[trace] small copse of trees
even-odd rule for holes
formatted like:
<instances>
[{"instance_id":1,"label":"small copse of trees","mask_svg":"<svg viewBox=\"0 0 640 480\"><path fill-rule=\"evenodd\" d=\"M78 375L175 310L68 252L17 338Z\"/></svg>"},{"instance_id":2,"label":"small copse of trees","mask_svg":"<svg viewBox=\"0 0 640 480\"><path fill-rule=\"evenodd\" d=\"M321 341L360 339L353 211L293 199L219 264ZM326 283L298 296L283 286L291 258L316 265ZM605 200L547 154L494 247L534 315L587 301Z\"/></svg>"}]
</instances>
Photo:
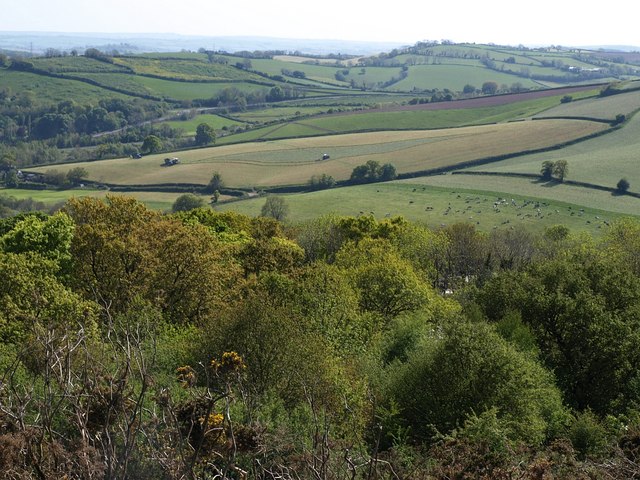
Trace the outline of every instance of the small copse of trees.
<instances>
[{"instance_id":1,"label":"small copse of trees","mask_svg":"<svg viewBox=\"0 0 640 480\"><path fill-rule=\"evenodd\" d=\"M395 166L389 163L381 165L376 160L368 160L365 164L357 166L353 170L349 181L356 184L377 182L381 181L388 181L397 178L397 172Z\"/></svg>"},{"instance_id":2,"label":"small copse of trees","mask_svg":"<svg viewBox=\"0 0 640 480\"><path fill-rule=\"evenodd\" d=\"M542 167L540 172L543 179L548 180L556 179L561 182L563 182L568 173L568 165L566 160L551 161L547 160L542 163Z\"/></svg>"},{"instance_id":3,"label":"small copse of trees","mask_svg":"<svg viewBox=\"0 0 640 480\"><path fill-rule=\"evenodd\" d=\"M315 190L319 190L326 189L334 187L336 183L335 179L331 176L326 174L319 175L313 175L308 182L310 187Z\"/></svg>"}]
</instances>

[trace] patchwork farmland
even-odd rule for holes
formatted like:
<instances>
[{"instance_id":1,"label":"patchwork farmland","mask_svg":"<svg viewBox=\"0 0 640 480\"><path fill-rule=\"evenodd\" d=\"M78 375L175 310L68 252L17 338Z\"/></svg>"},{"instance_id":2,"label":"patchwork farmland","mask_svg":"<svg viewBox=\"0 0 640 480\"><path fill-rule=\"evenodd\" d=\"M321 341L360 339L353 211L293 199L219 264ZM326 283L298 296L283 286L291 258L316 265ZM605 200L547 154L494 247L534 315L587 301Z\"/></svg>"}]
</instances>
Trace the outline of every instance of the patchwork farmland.
<instances>
[{"instance_id":1,"label":"patchwork farmland","mask_svg":"<svg viewBox=\"0 0 640 480\"><path fill-rule=\"evenodd\" d=\"M107 109L134 100L141 108L162 113L146 113L147 121L137 123L120 122L120 128L91 135L102 158L118 151L135 152L127 157L83 160L92 147L60 150L70 160L47 165L22 165L25 171L53 178L80 167L86 184L143 191L145 200L153 202L151 190L159 191L155 205L161 208L182 191L201 191L215 171L223 177L225 188L248 192L304 188L313 176L328 175L342 187L322 195L345 193L353 169L369 161L392 165L403 181L476 192L481 184L493 194L512 195L523 189L528 195L592 207L591 197L569 193L580 187L570 185L542 190L513 175L538 175L542 161L568 159L570 172L567 180L610 188L624 175L637 190L634 157L637 122L634 115L640 106L639 77L633 64L593 69L588 57L559 50L522 50L490 45L419 45L371 57L322 58L284 55L242 56L221 52L193 52L115 56L38 58L17 68L0 68L1 79L10 91L23 90L39 100L39 108L63 109L65 115L80 115L82 110L63 101L73 95L78 103L99 99ZM162 151L139 156L142 141L147 133L167 134ZM596 202L612 211L632 213L636 203L632 196ZM193 138L200 124L207 124L216 134L215 144L194 148ZM178 157L181 163L165 167L166 158ZM387 184L378 187L380 200L390 188ZM459 170L467 175L432 175ZM619 74L622 81L611 82L611 75ZM563 194L547 196L549 190Z\"/></svg>"},{"instance_id":2,"label":"patchwork farmland","mask_svg":"<svg viewBox=\"0 0 640 480\"><path fill-rule=\"evenodd\" d=\"M83 167L88 173L88 180L113 185L192 184L206 185L213 171L220 171L229 187L260 188L306 183L312 175L328 174L339 180L347 180L355 167L370 160L381 163L393 163L400 175L452 167L466 163L529 151L549 148L602 132L608 128L604 123L573 120L544 120L438 130L363 133L282 140L205 148L180 152L180 164L170 168L163 167L163 155L151 155L138 159L120 159L72 164L65 168ZM330 160L320 161L322 153L329 153ZM47 167L33 170L42 173L46 172Z\"/></svg>"}]
</instances>

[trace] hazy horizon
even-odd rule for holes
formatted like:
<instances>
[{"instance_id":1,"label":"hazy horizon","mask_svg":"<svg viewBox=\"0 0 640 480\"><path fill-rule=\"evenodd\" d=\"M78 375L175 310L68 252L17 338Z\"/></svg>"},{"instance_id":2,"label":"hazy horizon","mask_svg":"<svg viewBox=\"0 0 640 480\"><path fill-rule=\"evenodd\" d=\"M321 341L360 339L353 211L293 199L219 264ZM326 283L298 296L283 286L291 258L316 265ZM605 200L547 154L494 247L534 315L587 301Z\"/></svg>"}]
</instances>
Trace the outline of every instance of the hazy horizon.
<instances>
[{"instance_id":1,"label":"hazy horizon","mask_svg":"<svg viewBox=\"0 0 640 480\"><path fill-rule=\"evenodd\" d=\"M220 37L254 37L338 41L381 42L412 44L424 40L450 40L457 43L491 43L509 45L546 45L585 46L606 45L635 46L639 44L634 15L619 15L629 1L623 0L619 7L591 9L565 2L541 0L529 8L515 8L513 2L498 0L486 5L464 0L451 4L444 2L432 5L416 1L402 1L377 9L358 1L325 0L322 4L301 5L293 0L278 0L270 3L246 0L241 5L200 0L188 0L161 6L149 0L128 1L114 0L107 5L91 0L62 0L58 3L47 0L25 0L5 4L0 22L0 32L124 34L128 35L145 34Z\"/></svg>"}]
</instances>

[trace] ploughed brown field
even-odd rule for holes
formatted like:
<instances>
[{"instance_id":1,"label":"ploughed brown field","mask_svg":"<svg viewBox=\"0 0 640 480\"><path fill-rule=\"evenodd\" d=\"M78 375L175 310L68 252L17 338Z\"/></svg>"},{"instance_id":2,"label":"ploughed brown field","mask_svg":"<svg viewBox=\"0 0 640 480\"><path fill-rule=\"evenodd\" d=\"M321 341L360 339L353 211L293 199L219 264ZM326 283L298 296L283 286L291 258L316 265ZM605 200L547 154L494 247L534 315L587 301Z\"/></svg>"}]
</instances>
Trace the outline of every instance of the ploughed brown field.
<instances>
[{"instance_id":1,"label":"ploughed brown field","mask_svg":"<svg viewBox=\"0 0 640 480\"><path fill-rule=\"evenodd\" d=\"M591 84L587 85L533 91L499 95L478 97L474 98L430 103L410 105L387 106L379 108L353 112L344 112L328 115L326 116L350 115L354 115L379 111L401 111L424 110L447 110L498 106L518 102L563 95L568 95L591 90L598 88L598 85Z\"/></svg>"}]
</instances>

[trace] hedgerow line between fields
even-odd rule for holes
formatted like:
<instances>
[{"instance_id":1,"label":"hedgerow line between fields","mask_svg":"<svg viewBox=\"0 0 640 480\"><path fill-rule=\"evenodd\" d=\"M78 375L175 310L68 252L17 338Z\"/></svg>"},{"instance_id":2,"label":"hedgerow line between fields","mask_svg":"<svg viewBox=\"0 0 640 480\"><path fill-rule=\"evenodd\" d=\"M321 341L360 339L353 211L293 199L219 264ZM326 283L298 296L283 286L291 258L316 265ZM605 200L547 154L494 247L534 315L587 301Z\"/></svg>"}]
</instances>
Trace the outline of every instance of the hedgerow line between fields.
<instances>
[{"instance_id":1,"label":"hedgerow line between fields","mask_svg":"<svg viewBox=\"0 0 640 480\"><path fill-rule=\"evenodd\" d=\"M492 163L521 156L548 152L556 150L618 130L623 125L617 125L612 128L558 144L541 148L509 153L461 162L456 164L417 171L398 174L397 179L402 180L448 173L461 173L460 169L468 168ZM102 185L114 190L138 191L137 190L151 191L155 188L164 192L169 184L172 191L183 191L201 188L205 185L187 183L153 184L137 185L125 185L101 182ZM291 185L267 186L261 187L261 191L272 193L297 193L311 190L308 184L295 184ZM340 180L336 182L336 187L345 187L354 185L348 180ZM611 188L593 184L593 188L611 191L616 190ZM269 130L272 133L285 125ZM540 176L533 174L519 174L525 176L532 175L537 178ZM572 184L577 181L564 180L568 184ZM629 193L631 195L640 198L640 194ZM588 187L592 185L585 183L581 186ZM235 190L244 190L239 188Z\"/></svg>"},{"instance_id":2,"label":"hedgerow line between fields","mask_svg":"<svg viewBox=\"0 0 640 480\"><path fill-rule=\"evenodd\" d=\"M618 189L614 187L609 187L597 184L586 182L565 179L561 182L554 179L548 181L542 180L540 174L529 173L507 172L474 171L461 171L457 170L450 173L453 175L467 175L490 176L512 177L521 178L533 179L546 183L556 184L560 185L563 184L609 192L614 194L618 192ZM625 195L637 198L640 198L640 193L626 191L625 193L619 195Z\"/></svg>"}]
</instances>

